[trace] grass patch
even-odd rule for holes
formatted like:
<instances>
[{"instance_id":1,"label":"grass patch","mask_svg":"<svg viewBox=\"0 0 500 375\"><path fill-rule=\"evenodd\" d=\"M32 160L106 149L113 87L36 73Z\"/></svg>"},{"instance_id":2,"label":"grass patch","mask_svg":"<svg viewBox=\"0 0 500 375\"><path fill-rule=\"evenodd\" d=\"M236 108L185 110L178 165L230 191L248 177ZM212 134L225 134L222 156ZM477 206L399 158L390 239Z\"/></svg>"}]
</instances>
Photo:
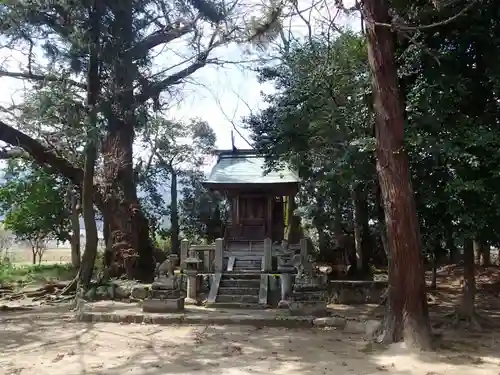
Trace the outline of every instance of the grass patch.
<instances>
[{"instance_id":1,"label":"grass patch","mask_svg":"<svg viewBox=\"0 0 500 375\"><path fill-rule=\"evenodd\" d=\"M36 282L45 283L51 281L65 281L73 279L76 273L71 264L62 263L58 264L23 265L17 265L10 263L0 264L0 284L13 284L24 285L30 283L38 283Z\"/></svg>"}]
</instances>

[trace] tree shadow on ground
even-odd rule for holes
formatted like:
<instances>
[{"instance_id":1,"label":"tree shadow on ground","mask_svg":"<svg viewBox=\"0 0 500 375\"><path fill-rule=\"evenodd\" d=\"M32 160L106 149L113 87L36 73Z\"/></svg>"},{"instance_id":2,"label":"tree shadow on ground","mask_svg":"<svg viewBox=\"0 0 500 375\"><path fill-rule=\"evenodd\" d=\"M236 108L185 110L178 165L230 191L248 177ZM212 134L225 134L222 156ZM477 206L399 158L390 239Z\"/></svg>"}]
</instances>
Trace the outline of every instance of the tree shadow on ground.
<instances>
[{"instance_id":1,"label":"tree shadow on ground","mask_svg":"<svg viewBox=\"0 0 500 375\"><path fill-rule=\"evenodd\" d=\"M51 374L80 375L116 375L125 373L133 375L196 374L312 374L392 374L407 375L433 373L437 374L472 375L498 372L498 359L493 351L497 345L498 330L479 334L470 332L445 330L437 353L411 354L398 344L385 348L367 343L362 336L333 329L293 329L245 326L189 325L158 326L133 324L127 325L112 323L76 323L64 308L48 308L41 311L26 313L12 313L0 315L2 330L0 337L0 367L8 369L23 368L22 375L38 374L48 370Z\"/></svg>"}]
</instances>

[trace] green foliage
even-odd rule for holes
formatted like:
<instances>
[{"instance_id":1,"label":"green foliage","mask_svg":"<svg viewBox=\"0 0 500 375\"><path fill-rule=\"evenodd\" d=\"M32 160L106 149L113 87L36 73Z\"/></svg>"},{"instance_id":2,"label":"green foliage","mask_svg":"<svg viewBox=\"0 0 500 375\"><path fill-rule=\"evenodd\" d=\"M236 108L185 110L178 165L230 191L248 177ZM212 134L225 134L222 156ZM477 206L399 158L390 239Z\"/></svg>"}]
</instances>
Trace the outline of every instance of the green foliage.
<instances>
[{"instance_id":1,"label":"green foliage","mask_svg":"<svg viewBox=\"0 0 500 375\"><path fill-rule=\"evenodd\" d=\"M263 111L246 119L246 124L252 132L256 147L268 157L270 169L287 162L298 170L303 182L301 188L301 211L318 230L324 240L329 241L325 236L339 230L339 220L349 224L348 218L351 214L350 191L353 184L361 182L368 185L374 178L372 155L374 144L372 137L372 119L368 105L369 87L366 47L363 36L348 31L332 40L324 36L316 38L310 43L296 44L284 55L278 65L267 67L261 70L261 81L271 81L278 92L265 97L268 107ZM325 242L324 247L331 247Z\"/></svg>"},{"instance_id":2,"label":"green foliage","mask_svg":"<svg viewBox=\"0 0 500 375\"><path fill-rule=\"evenodd\" d=\"M0 284L12 283L16 283L20 286L30 283L38 283L54 281L64 281L71 280L76 276L76 272L71 264L47 264L18 266L9 262L0 262Z\"/></svg>"},{"instance_id":3,"label":"green foliage","mask_svg":"<svg viewBox=\"0 0 500 375\"><path fill-rule=\"evenodd\" d=\"M225 214L224 203L219 195L208 191L201 185L205 175L198 171L192 171L185 176L181 191L181 198L179 202L180 226L183 235L190 240L195 242L204 237L208 242L212 242L217 238L223 236L224 224L226 221Z\"/></svg>"},{"instance_id":4,"label":"green foliage","mask_svg":"<svg viewBox=\"0 0 500 375\"><path fill-rule=\"evenodd\" d=\"M190 237L194 233L201 233L201 226L198 203L206 193L201 185L203 175L200 169L206 157L212 153L215 147L216 137L214 132L207 122L195 119L185 123L177 121L170 121L160 117L155 117L148 125L143 135L143 142L151 154L141 161L138 169L141 177L139 186L146 193L142 201L146 211L154 222L160 224L162 218L166 215L171 215L173 208L180 217L180 230ZM172 192L172 175L176 175L177 188ZM170 202L168 206L163 198L165 194L170 194ZM180 198L176 195L180 189ZM171 202L177 203L174 207ZM181 207L177 207L179 203Z\"/></svg>"},{"instance_id":5,"label":"green foliage","mask_svg":"<svg viewBox=\"0 0 500 375\"><path fill-rule=\"evenodd\" d=\"M66 188L65 182L49 174L41 168L23 163L10 163L9 167L5 173L4 182L0 187L0 209L4 217L3 225L5 229L11 231L19 240L28 241L32 246L37 247L46 240L53 240L64 241L69 240L70 225L68 208L65 200Z\"/></svg>"},{"instance_id":6,"label":"green foliage","mask_svg":"<svg viewBox=\"0 0 500 375\"><path fill-rule=\"evenodd\" d=\"M500 82L500 3L490 0L481 3L455 22L413 32L410 39L406 33L400 33L397 55L401 88L404 94L407 123L405 133L418 214L424 239L424 251L450 238L460 242L466 237L478 238L492 245L500 244L497 228L500 221L500 196L498 192L500 164L499 92ZM353 211L350 192L353 186L361 183L368 197L370 222L377 225L377 211L374 202L375 161L373 153L375 146L372 131L371 95L364 37L348 32L329 38L320 36L306 42L295 42L287 53L282 53L280 63L261 69L261 80L274 83L276 93L264 97L269 107L245 120L259 149L267 155L271 169L281 163L288 163L297 168L304 181L301 198L302 210L310 219L310 224L326 237L334 237L339 222L347 233L351 232ZM409 6L407 2L393 2L394 12L411 25L423 25L452 17L467 5L467 1L454 2L437 12L430 2L423 0Z\"/></svg>"},{"instance_id":7,"label":"green foliage","mask_svg":"<svg viewBox=\"0 0 500 375\"><path fill-rule=\"evenodd\" d=\"M472 237L479 238L492 244L498 244L500 240L496 229L500 219L498 207L500 197L498 193L500 162L500 130L496 123L500 115L497 90L500 84L500 69L498 53L500 49L500 23L498 19L500 4L494 1L483 1L480 6L474 7L464 17L451 24L417 33L412 43L401 46L399 62L401 81L406 93L408 125L407 137L418 207L424 236L430 241L444 238L452 233L455 238ZM416 23L429 23L429 13L422 7L420 11L401 9L401 13ZM445 19L466 6L466 1L459 1L439 11L439 17ZM419 44L426 45L426 49L418 48Z\"/></svg>"}]
</instances>

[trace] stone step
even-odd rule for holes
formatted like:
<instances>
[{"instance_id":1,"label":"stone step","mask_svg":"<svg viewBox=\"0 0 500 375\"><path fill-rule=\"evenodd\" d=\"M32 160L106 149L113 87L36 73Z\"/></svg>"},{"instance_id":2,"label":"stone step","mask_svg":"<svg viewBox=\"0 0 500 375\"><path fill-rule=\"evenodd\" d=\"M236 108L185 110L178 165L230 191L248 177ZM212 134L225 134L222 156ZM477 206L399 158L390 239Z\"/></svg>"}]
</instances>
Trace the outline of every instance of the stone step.
<instances>
[{"instance_id":1,"label":"stone step","mask_svg":"<svg viewBox=\"0 0 500 375\"><path fill-rule=\"evenodd\" d=\"M252 266L248 267L242 266L234 266L233 269L234 270L229 272L248 272L252 271L255 273L260 273L261 271L261 267L259 266Z\"/></svg>"},{"instance_id":2,"label":"stone step","mask_svg":"<svg viewBox=\"0 0 500 375\"><path fill-rule=\"evenodd\" d=\"M221 295L219 294L216 299L216 302L225 303L230 303L251 304L258 304L259 302L259 298L258 294L256 295Z\"/></svg>"},{"instance_id":3,"label":"stone step","mask_svg":"<svg viewBox=\"0 0 500 375\"><path fill-rule=\"evenodd\" d=\"M259 257L253 258L238 258L238 256L235 260L236 265L237 264L246 265L260 265L262 261L263 260Z\"/></svg>"},{"instance_id":4,"label":"stone step","mask_svg":"<svg viewBox=\"0 0 500 375\"><path fill-rule=\"evenodd\" d=\"M264 257L264 253L263 251L259 251L253 250L251 252L248 250L234 250L236 251L231 251L227 252L225 256L235 256L237 260L238 259L243 259L258 258L262 259L263 255Z\"/></svg>"},{"instance_id":5,"label":"stone step","mask_svg":"<svg viewBox=\"0 0 500 375\"><path fill-rule=\"evenodd\" d=\"M244 255L236 256L236 261L240 261L244 262L251 261L256 261L261 262L262 260L262 256L254 255L252 252L252 255Z\"/></svg>"},{"instance_id":6,"label":"stone step","mask_svg":"<svg viewBox=\"0 0 500 375\"><path fill-rule=\"evenodd\" d=\"M257 295L258 297L259 291L259 287L257 284L257 287L237 287L239 286L233 287L234 286L228 287L219 287L219 295Z\"/></svg>"},{"instance_id":7,"label":"stone step","mask_svg":"<svg viewBox=\"0 0 500 375\"><path fill-rule=\"evenodd\" d=\"M261 268L259 267L248 268L238 267L234 267L232 272L245 273L261 273Z\"/></svg>"},{"instance_id":8,"label":"stone step","mask_svg":"<svg viewBox=\"0 0 500 375\"><path fill-rule=\"evenodd\" d=\"M230 302L214 302L212 303L207 303L206 306L209 307L217 308L230 309L256 309L254 310L267 308L269 306L258 304L252 303Z\"/></svg>"},{"instance_id":9,"label":"stone step","mask_svg":"<svg viewBox=\"0 0 500 375\"><path fill-rule=\"evenodd\" d=\"M260 284L260 280L256 279L221 279L219 286L219 290L221 288L227 287L232 288L259 288Z\"/></svg>"},{"instance_id":10,"label":"stone step","mask_svg":"<svg viewBox=\"0 0 500 375\"><path fill-rule=\"evenodd\" d=\"M260 280L260 272L250 272L252 271L245 272L240 271L236 272L223 272L221 280L234 279L251 279Z\"/></svg>"}]
</instances>

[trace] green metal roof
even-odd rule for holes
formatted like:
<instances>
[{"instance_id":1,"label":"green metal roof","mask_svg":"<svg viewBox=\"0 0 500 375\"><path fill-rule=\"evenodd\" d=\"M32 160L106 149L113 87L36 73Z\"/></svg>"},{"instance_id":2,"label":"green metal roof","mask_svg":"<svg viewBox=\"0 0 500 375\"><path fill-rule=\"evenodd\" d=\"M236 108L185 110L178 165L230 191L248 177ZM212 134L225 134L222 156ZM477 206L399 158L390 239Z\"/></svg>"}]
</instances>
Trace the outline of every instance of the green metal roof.
<instances>
[{"instance_id":1,"label":"green metal roof","mask_svg":"<svg viewBox=\"0 0 500 375\"><path fill-rule=\"evenodd\" d=\"M300 180L297 173L287 168L276 171L271 171L265 175L265 157L258 155L254 150L237 150L235 151L224 151L220 153L217 163L213 168L205 184L270 184L293 183L298 183Z\"/></svg>"}]
</instances>

